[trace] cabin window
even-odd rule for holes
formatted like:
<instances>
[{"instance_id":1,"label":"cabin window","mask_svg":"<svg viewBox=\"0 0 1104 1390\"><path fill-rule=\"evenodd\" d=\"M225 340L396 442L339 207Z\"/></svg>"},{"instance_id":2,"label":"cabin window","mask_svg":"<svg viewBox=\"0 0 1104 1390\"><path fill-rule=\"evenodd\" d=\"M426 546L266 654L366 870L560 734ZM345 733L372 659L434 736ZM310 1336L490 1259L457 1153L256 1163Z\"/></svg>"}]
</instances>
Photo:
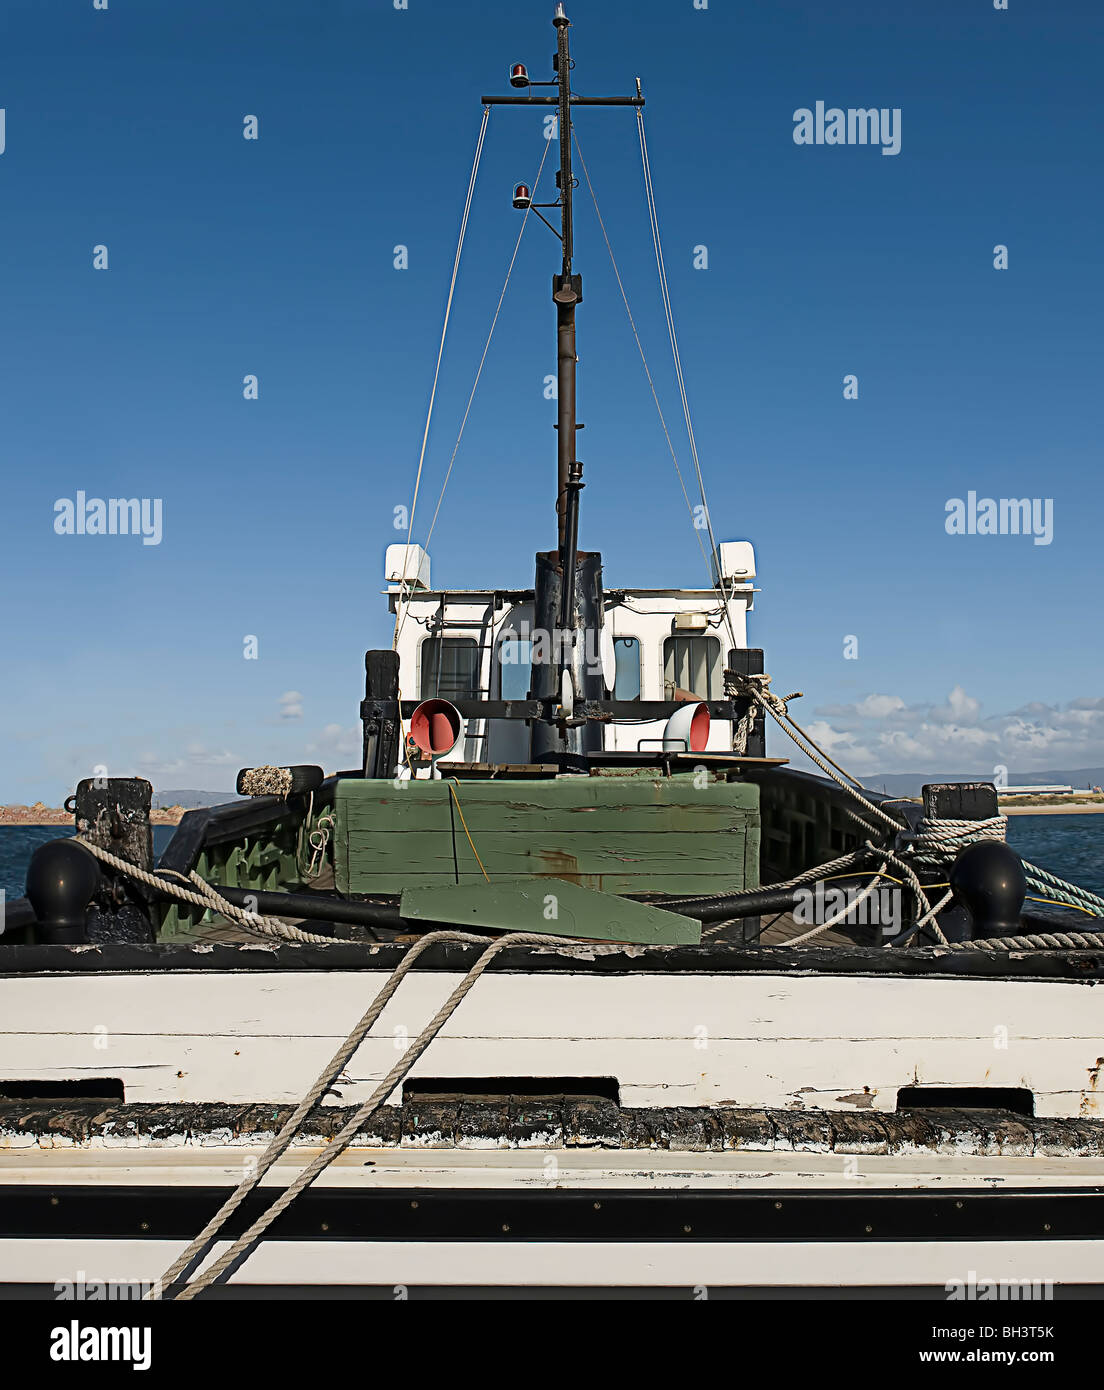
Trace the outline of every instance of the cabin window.
<instances>
[{"instance_id":1,"label":"cabin window","mask_svg":"<svg viewBox=\"0 0 1104 1390\"><path fill-rule=\"evenodd\" d=\"M640 640L634 637L614 637L615 675L613 695L614 700L635 701L641 699L641 671Z\"/></svg>"},{"instance_id":2,"label":"cabin window","mask_svg":"<svg viewBox=\"0 0 1104 1390\"><path fill-rule=\"evenodd\" d=\"M477 697L479 689L479 655L478 644L474 638L426 638L421 645L421 675L420 698L472 699Z\"/></svg>"},{"instance_id":3,"label":"cabin window","mask_svg":"<svg viewBox=\"0 0 1104 1390\"><path fill-rule=\"evenodd\" d=\"M523 700L527 698L531 683L532 655L532 641L516 637L504 637L499 646L500 699L505 700Z\"/></svg>"},{"instance_id":4,"label":"cabin window","mask_svg":"<svg viewBox=\"0 0 1104 1390\"><path fill-rule=\"evenodd\" d=\"M721 699L723 694L723 675L721 667L721 643L716 637L673 635L666 638L664 644L664 692L666 700L673 698L676 689L688 692L700 699Z\"/></svg>"}]
</instances>

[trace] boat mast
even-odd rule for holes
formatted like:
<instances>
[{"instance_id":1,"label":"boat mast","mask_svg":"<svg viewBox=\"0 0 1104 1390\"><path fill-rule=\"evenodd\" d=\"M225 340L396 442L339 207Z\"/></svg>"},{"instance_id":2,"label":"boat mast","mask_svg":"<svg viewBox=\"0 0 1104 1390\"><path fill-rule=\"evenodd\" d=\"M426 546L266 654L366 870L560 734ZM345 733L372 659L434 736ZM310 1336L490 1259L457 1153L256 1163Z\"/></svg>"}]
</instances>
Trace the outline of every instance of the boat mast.
<instances>
[{"instance_id":1,"label":"boat mast","mask_svg":"<svg viewBox=\"0 0 1104 1390\"><path fill-rule=\"evenodd\" d=\"M562 257L562 274L553 280L553 298L557 309L558 484L556 505L558 528L558 544L564 575L562 628L570 626L567 618L573 607L573 563L568 563L577 547L578 495L581 486L581 467L576 458L576 306L581 298L581 278L572 275L573 241L570 60L569 23L562 4L558 4L553 22L557 30L558 129L560 149L560 168L557 180L560 192Z\"/></svg>"},{"instance_id":2,"label":"boat mast","mask_svg":"<svg viewBox=\"0 0 1104 1390\"><path fill-rule=\"evenodd\" d=\"M553 19L557 37L553 82L531 82L524 64L513 65L510 85L522 88L556 87L556 95L482 97L483 105L556 106L560 158L557 203L535 204L525 184L515 190L514 207L532 210L561 240L562 262L560 273L553 276L552 293L557 315L557 551L537 554L534 614L535 632L551 637L551 650L540 658L534 653L531 696L545 705L545 718L532 724L531 755L534 761L557 755L580 756L601 745L601 733L576 706L603 695L602 671L593 668L602 622L601 556L594 552L578 554L579 495L583 487L582 466L575 455L578 426L576 415L576 308L582 299L582 278L573 269L572 106L643 106L638 80L636 97L579 97L571 92L570 22L563 3L558 3ZM560 209L560 231L542 215L540 207Z\"/></svg>"}]
</instances>

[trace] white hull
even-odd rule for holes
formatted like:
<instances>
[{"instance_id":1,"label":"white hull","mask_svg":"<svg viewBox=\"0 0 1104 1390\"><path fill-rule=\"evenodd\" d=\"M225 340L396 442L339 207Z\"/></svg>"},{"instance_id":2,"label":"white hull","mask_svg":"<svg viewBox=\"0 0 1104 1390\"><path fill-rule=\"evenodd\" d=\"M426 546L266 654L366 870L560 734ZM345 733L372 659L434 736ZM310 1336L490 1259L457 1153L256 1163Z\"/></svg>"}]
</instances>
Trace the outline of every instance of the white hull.
<instances>
[{"instance_id":1,"label":"white hull","mask_svg":"<svg viewBox=\"0 0 1104 1390\"><path fill-rule=\"evenodd\" d=\"M388 1128L378 1115L231 1276L243 1288L371 1287L401 1298L404 1287L779 1289L890 1287L933 1289L970 1277L1090 1285L1104 1272L1104 1151L1096 1124L1102 1034L1099 992L1063 967L1010 965L1008 972L946 973L944 961L877 974L859 952L852 972L810 964L660 970L636 961L494 971L481 977L410 1078L599 1078L617 1085L611 1134L558 1124L527 1130L405 1128L413 1100ZM37 1289L63 1281L150 1283L158 1278L262 1153L277 1125L272 1105L298 1102L391 974L369 949L352 969L306 968L307 958L243 948L244 969L202 968L203 948L167 969L29 971L0 978L0 1076L13 1081L121 1080L126 1095L105 1125L67 1127L64 1102L24 1125L10 1102L0 1134L0 1285ZM434 965L408 974L328 1099L345 1110L364 1101L462 977ZM1027 1090L1035 1117L930 1128L913 1143L897 1092L914 1086ZM251 1197L251 1220L317 1151L327 1127L316 1120ZM754 1118L732 1130L713 1122L737 1113ZM884 1127L875 1143L862 1127Z\"/></svg>"},{"instance_id":2,"label":"white hull","mask_svg":"<svg viewBox=\"0 0 1104 1390\"><path fill-rule=\"evenodd\" d=\"M978 1280L1077 1285L1099 1285L1104 1261L1104 1242L1075 1240L1039 1242L911 1242L684 1242L532 1242L510 1245L493 1242L264 1242L226 1282L247 1287L294 1287L391 1286L398 1298L407 1287L485 1288L686 1288L687 1295L725 1288L945 1288L952 1280L966 1284L972 1271ZM0 1241L0 1284L49 1285L77 1280L154 1283L186 1246L186 1241ZM229 1248L227 1242L214 1245L212 1260Z\"/></svg>"},{"instance_id":3,"label":"white hull","mask_svg":"<svg viewBox=\"0 0 1104 1390\"><path fill-rule=\"evenodd\" d=\"M412 1077L604 1077L617 1081L623 1106L726 1106L894 1111L899 1089L911 1086L998 1087L1030 1090L1038 1116L1097 1118L1104 1113L1098 1085L1104 1034L1100 992L1077 980L779 973L706 973L493 973L484 975L411 1073ZM0 1079L121 1079L128 1102L293 1102L300 1099L388 977L385 971L273 971L15 975L0 979ZM415 970L402 984L336 1088L342 1105L362 1102L455 986L459 973Z\"/></svg>"}]
</instances>

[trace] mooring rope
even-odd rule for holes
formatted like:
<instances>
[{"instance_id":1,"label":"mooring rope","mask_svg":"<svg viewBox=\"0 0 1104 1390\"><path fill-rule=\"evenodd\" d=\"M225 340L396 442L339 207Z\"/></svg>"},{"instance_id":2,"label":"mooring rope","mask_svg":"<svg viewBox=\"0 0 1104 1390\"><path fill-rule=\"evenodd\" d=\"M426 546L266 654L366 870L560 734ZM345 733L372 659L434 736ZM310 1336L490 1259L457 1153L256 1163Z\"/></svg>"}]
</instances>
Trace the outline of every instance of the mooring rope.
<instances>
[{"instance_id":1,"label":"mooring rope","mask_svg":"<svg viewBox=\"0 0 1104 1390\"><path fill-rule=\"evenodd\" d=\"M1079 909L1097 917L1104 917L1104 898L1024 860L1024 867L1028 885L1052 894L1064 904Z\"/></svg>"},{"instance_id":2,"label":"mooring rope","mask_svg":"<svg viewBox=\"0 0 1104 1390\"><path fill-rule=\"evenodd\" d=\"M1104 934L1074 932L1037 934L999 938L981 938L949 944L948 949L955 951L974 949L1001 951L1050 949L1089 949L1100 950L1104 945Z\"/></svg>"},{"instance_id":3,"label":"mooring rope","mask_svg":"<svg viewBox=\"0 0 1104 1390\"><path fill-rule=\"evenodd\" d=\"M220 895L217 890L192 869L186 877L172 870L161 870L153 874L105 850L78 834L74 840L98 859L139 882L180 901L218 913L245 929L258 935L286 941L333 945L334 937L306 932L277 918L251 912L233 904ZM170 876L194 884L194 891L169 880Z\"/></svg>"},{"instance_id":4,"label":"mooring rope","mask_svg":"<svg viewBox=\"0 0 1104 1390\"><path fill-rule=\"evenodd\" d=\"M956 856L959 851L968 845L982 841L1002 841L1006 840L1007 818L1004 814L977 820L921 818L915 830L904 831L902 839L914 861L924 867L941 868Z\"/></svg>"},{"instance_id":5,"label":"mooring rope","mask_svg":"<svg viewBox=\"0 0 1104 1390\"><path fill-rule=\"evenodd\" d=\"M773 718L793 742L836 783L864 806L868 812L898 833L905 828L904 822L891 816L862 794L865 790L859 782L837 765L793 719L788 712L788 701L799 697L800 691L783 697L770 692L771 677L764 673L742 673L726 671L726 685L731 686L732 692L752 699Z\"/></svg>"},{"instance_id":6,"label":"mooring rope","mask_svg":"<svg viewBox=\"0 0 1104 1390\"><path fill-rule=\"evenodd\" d=\"M397 1087L458 1008L491 961L504 950L521 945L550 947L569 955L582 950L589 954L623 950L623 943L607 946L565 942L563 938L534 933L511 933L488 943L488 938L458 931L432 932L410 947L360 1021L356 1024L259 1160L194 1240L144 1297L156 1300L204 1258L231 1216L293 1141L309 1115L345 1067L421 953L431 945L452 943L481 945L486 948L449 995L439 1010L371 1094L324 1149L292 1180L246 1231L216 1260L174 1294L175 1300L188 1301L211 1285L249 1250L278 1216L349 1146L358 1132ZM650 950L672 949L662 946L643 948Z\"/></svg>"},{"instance_id":7,"label":"mooring rope","mask_svg":"<svg viewBox=\"0 0 1104 1390\"><path fill-rule=\"evenodd\" d=\"M787 940L784 944L789 947L804 944L849 917L856 907L872 894L882 877L886 866L885 862L875 871L869 884L854 898L848 902L837 914L801 935Z\"/></svg>"},{"instance_id":8,"label":"mooring rope","mask_svg":"<svg viewBox=\"0 0 1104 1390\"><path fill-rule=\"evenodd\" d=\"M954 859L958 852L967 845L987 840L1006 842L1008 816L1000 814L980 820L942 819L921 818L915 831L905 833L903 838L912 858L924 867L941 868ZM1072 907L1097 917L1104 917L1104 898L1021 858L1028 886L1052 895L1060 904Z\"/></svg>"}]
</instances>

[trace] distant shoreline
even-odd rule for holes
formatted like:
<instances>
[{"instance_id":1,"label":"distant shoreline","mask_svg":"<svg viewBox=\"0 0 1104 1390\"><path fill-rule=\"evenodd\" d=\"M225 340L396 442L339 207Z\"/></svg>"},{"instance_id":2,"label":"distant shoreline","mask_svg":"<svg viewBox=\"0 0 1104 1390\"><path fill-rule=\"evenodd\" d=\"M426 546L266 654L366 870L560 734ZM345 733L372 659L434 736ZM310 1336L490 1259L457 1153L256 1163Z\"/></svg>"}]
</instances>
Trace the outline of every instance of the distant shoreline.
<instances>
[{"instance_id":1,"label":"distant shoreline","mask_svg":"<svg viewBox=\"0 0 1104 1390\"><path fill-rule=\"evenodd\" d=\"M61 808L49 808L40 803L30 807L20 805L0 806L0 827L9 826L41 827L60 826L74 827L73 814ZM1015 805L999 803L999 813L1008 816L1031 815L1075 815L1104 813L1104 801L1053 804ZM151 826L177 826L188 809L180 806L151 810Z\"/></svg>"},{"instance_id":2,"label":"distant shoreline","mask_svg":"<svg viewBox=\"0 0 1104 1390\"><path fill-rule=\"evenodd\" d=\"M75 829L74 814L62 808L47 807L40 802L32 806L18 805L0 806L0 826L46 827L51 826L67 826ZM151 825L178 825L187 808L179 806L164 808L155 808L150 812Z\"/></svg>"}]
</instances>

